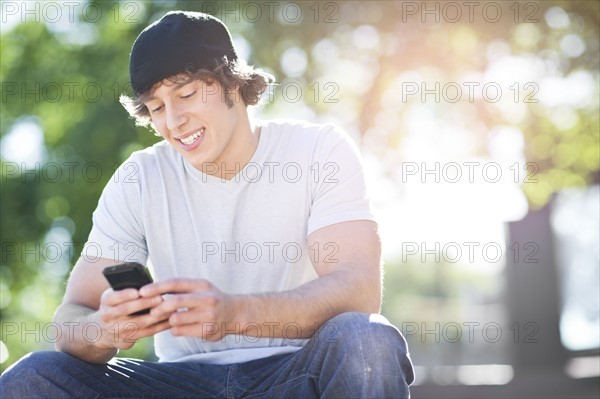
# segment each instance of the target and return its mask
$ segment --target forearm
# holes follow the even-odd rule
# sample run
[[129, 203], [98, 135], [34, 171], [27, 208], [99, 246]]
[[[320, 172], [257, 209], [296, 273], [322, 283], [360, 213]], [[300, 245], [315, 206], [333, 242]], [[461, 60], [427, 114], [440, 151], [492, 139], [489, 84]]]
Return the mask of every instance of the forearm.
[[98, 322], [95, 318], [96, 311], [90, 308], [80, 305], [64, 303], [57, 310], [54, 317], [54, 322], [60, 326], [61, 330], [60, 338], [55, 345], [57, 350], [64, 352], [89, 362], [96, 363], [106, 363], [117, 354], [118, 350], [115, 348], [104, 348], [97, 345], [100, 342], [98, 334], [102, 331]]
[[375, 313], [379, 312], [381, 301], [381, 283], [379, 274], [373, 275], [360, 274], [353, 270], [339, 270], [318, 278], [293, 290], [277, 293], [268, 293], [256, 295], [243, 295], [234, 297], [234, 326], [228, 326], [229, 331], [238, 328], [243, 335], [266, 337], [301, 338], [310, 338], [319, 326], [338, 314], [351, 311]]

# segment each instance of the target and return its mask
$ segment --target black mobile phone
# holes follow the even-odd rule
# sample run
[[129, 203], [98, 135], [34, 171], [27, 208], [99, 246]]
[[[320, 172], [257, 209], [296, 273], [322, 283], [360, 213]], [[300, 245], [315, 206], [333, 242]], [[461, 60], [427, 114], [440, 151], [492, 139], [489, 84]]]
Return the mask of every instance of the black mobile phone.
[[[138, 289], [145, 285], [153, 282], [151, 277], [147, 268], [139, 263], [135, 262], [129, 262], [103, 268], [103, 274], [111, 286], [115, 290], [119, 290], [127, 288], [134, 288]], [[133, 313], [133, 315], [140, 315], [149, 313], [149, 309], [146, 309]]]

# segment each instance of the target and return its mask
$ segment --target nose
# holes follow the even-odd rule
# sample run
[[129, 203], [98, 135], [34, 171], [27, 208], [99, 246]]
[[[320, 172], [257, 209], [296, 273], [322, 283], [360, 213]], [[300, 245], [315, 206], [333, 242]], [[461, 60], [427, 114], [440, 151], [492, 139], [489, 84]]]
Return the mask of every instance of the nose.
[[182, 127], [187, 121], [187, 117], [185, 113], [181, 108], [171, 105], [165, 105], [166, 116], [166, 120], [167, 128], [171, 131], [180, 131]]

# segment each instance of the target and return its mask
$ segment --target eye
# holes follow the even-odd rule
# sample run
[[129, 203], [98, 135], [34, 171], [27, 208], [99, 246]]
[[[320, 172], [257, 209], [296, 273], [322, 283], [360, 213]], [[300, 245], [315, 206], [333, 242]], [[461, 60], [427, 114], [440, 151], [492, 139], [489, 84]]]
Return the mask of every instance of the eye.
[[151, 110], [149, 111], [153, 114], [160, 112], [162, 110], [163, 106], [161, 105], [162, 106], [158, 106], [154, 108], [149, 109]]
[[196, 91], [191, 92], [190, 94], [184, 95], [181, 96], [182, 99], [186, 99], [190, 98], [196, 94]]

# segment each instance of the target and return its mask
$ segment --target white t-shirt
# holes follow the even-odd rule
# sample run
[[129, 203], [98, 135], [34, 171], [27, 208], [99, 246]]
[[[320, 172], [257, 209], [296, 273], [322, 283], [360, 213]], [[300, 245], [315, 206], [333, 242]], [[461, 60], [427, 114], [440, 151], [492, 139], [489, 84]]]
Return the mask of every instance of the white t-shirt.
[[[244, 168], [230, 171], [229, 180], [202, 173], [191, 165], [165, 140], [141, 151], [134, 152], [119, 168], [105, 188], [93, 216], [93, 227], [83, 253], [88, 258], [101, 257], [124, 261], [136, 261], [147, 265], [156, 281], [178, 277], [205, 278], [224, 292], [234, 294], [276, 292], [293, 289], [318, 277], [309, 258], [310, 250], [318, 257], [335, 259], [336, 246], [319, 243], [318, 247], [308, 248], [307, 237], [317, 229], [340, 222], [354, 220], [374, 220], [366, 193], [364, 177], [357, 148], [344, 132], [332, 125], [316, 125], [303, 122], [273, 121], [260, 123], [261, 132], [257, 149], [251, 160]], [[168, 330], [155, 335], [155, 349], [160, 361], [199, 361], [218, 364], [237, 363], [299, 349], [307, 340], [296, 340], [298, 325], [288, 325], [286, 338], [259, 338], [229, 334], [217, 343], [191, 337], [174, 337]]]

